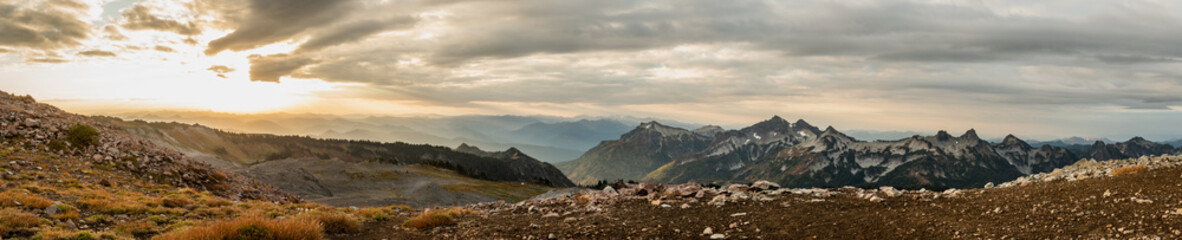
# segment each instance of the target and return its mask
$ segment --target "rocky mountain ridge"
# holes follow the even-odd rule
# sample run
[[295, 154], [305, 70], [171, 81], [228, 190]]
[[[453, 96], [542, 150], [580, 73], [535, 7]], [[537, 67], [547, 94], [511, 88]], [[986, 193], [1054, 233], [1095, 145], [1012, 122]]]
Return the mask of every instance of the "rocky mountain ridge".
[[[802, 120], [789, 122], [778, 116], [769, 119], [742, 129], [717, 132], [702, 148], [692, 148], [703, 144], [685, 144], [670, 142], [641, 143], [628, 140], [635, 136], [622, 136], [620, 140], [606, 141], [575, 161], [558, 164], [572, 179], [581, 183], [592, 183], [599, 180], [632, 179], [660, 182], [751, 182], [757, 180], [771, 180], [792, 187], [829, 187], [846, 185], [865, 186], [891, 186], [909, 188], [979, 187], [991, 182], [995, 183], [1009, 181], [1021, 176], [1049, 171], [1073, 163], [1079, 159], [1078, 151], [1049, 145], [1033, 146], [1010, 134], [997, 144], [980, 139], [975, 130], [969, 130], [958, 137], [941, 130], [934, 136], [917, 136], [891, 141], [859, 141], [831, 127], [821, 130]], [[1133, 157], [1175, 153], [1175, 149], [1138, 138], [1123, 143], [1098, 145], [1089, 157], [1102, 160], [1114, 157]], [[639, 160], [640, 164], [630, 164], [628, 157], [613, 157], [610, 153], [624, 151], [635, 152], [660, 149], [669, 158], [658, 161]], [[628, 175], [605, 175], [586, 170], [602, 165], [638, 170]], [[694, 131], [664, 126], [659, 132], [664, 136], [683, 136]], [[632, 132], [652, 129], [654, 123], [644, 123]], [[654, 169], [646, 166], [654, 162], [666, 163]], [[649, 173], [635, 173], [649, 169]]]

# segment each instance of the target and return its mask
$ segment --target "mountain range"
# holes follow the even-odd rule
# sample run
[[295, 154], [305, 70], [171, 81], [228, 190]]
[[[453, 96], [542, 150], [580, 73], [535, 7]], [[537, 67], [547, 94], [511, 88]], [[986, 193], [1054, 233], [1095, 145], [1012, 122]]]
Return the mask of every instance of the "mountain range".
[[928, 189], [979, 187], [991, 182], [998, 183], [1012, 180], [1021, 176], [1048, 171], [1073, 163], [1081, 158], [1102, 160], [1176, 153], [1180, 151], [1169, 145], [1155, 143], [1138, 137], [1125, 142], [1110, 144], [1099, 142], [1089, 146], [1073, 145], [1062, 147], [1046, 144], [1036, 147], [1010, 134], [997, 144], [982, 140], [973, 129], [956, 137], [942, 130], [933, 136], [916, 136], [890, 141], [860, 141], [831, 127], [822, 130], [802, 120], [790, 122], [776, 116], [765, 121], [737, 130], [713, 131], [706, 132], [666, 126], [654, 121], [643, 123], [617, 140], [605, 141], [574, 161], [555, 164], [574, 181], [585, 184], [602, 180], [631, 179], [661, 182], [749, 182], [757, 180], [772, 180], [789, 187], [889, 186]]
[[[512, 147], [528, 153], [542, 161], [549, 162], [570, 161], [603, 140], [615, 138], [631, 129], [631, 123], [652, 119], [625, 117], [597, 118], [585, 117], [573, 117], [490, 115], [399, 117], [377, 116], [345, 116], [277, 113], [271, 114], [248, 114], [244, 115], [203, 112], [138, 112], [118, 114], [114, 116], [127, 119], [141, 119], [145, 121], [195, 123], [231, 132], [297, 135], [325, 138], [387, 142], [402, 142], [450, 146], [465, 144], [487, 149], [506, 149]], [[693, 124], [679, 124], [679, 126], [688, 126]]]

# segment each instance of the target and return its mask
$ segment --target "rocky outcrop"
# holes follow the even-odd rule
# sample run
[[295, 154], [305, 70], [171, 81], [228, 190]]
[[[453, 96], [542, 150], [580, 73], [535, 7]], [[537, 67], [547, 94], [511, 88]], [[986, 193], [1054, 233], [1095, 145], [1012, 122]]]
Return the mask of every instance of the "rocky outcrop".
[[640, 124], [636, 129], [622, 135], [618, 140], [605, 141], [585, 153], [579, 158], [575, 160], [556, 164], [571, 180], [583, 184], [592, 184], [600, 180], [639, 179], [659, 167], [668, 163], [674, 159], [686, 154], [692, 153], [709, 146], [712, 138], [684, 129], [663, 125], [654, 121]]

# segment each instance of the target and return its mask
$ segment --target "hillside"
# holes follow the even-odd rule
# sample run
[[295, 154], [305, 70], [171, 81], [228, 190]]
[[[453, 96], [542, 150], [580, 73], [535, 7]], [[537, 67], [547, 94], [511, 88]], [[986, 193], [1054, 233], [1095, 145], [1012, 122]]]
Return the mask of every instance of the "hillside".
[[209, 191], [217, 195], [234, 199], [286, 200], [286, 194], [239, 175], [221, 172], [207, 164], [197, 161], [182, 154], [156, 145], [125, 133], [122, 129], [87, 117], [68, 113], [50, 105], [38, 103], [30, 96], [19, 97], [0, 91], [0, 133], [8, 152], [26, 150], [46, 158], [66, 158], [85, 159], [87, 165], [128, 172], [147, 178], [152, 182]]
[[518, 201], [557, 187], [569, 187], [574, 185], [554, 167], [532, 158], [498, 158], [454, 151], [448, 148], [426, 145], [331, 139], [319, 139], [297, 136], [279, 136], [264, 134], [243, 134], [226, 132], [198, 125], [136, 121], [125, 121], [114, 118], [97, 118], [103, 121], [122, 128], [129, 133], [181, 152], [225, 169], [258, 179], [311, 201], [338, 206], [376, 206], [399, 204], [419, 207], [457, 205], [498, 200]]

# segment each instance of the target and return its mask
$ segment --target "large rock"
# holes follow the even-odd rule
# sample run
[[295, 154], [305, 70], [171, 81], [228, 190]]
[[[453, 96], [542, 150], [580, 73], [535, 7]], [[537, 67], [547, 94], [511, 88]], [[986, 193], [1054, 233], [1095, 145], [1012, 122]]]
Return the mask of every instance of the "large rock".
[[780, 186], [779, 184], [772, 182], [764, 180], [760, 180], [755, 182], [754, 182], [751, 187], [752, 188], [758, 191], [774, 190], [779, 188]]

